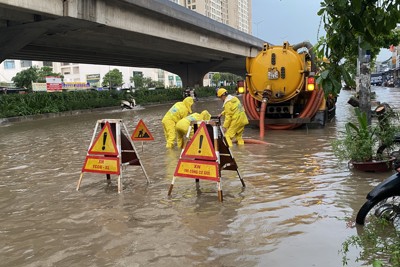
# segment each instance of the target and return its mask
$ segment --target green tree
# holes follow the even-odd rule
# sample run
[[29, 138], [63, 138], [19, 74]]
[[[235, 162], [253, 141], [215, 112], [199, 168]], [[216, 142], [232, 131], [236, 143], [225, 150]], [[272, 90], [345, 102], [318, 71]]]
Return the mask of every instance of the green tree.
[[234, 84], [239, 80], [243, 80], [244, 79], [240, 76], [230, 73], [220, 73], [220, 79], [221, 81], [225, 81], [227, 83], [231, 85]]
[[123, 74], [117, 69], [113, 69], [106, 74], [103, 79], [102, 86], [110, 86], [110, 90], [111, 88], [115, 88], [123, 85]]
[[219, 73], [214, 73], [212, 77], [212, 82], [217, 86], [219, 86], [219, 82], [221, 81], [221, 74]]
[[131, 84], [133, 81], [135, 88], [143, 88], [143, 74], [141, 73], [138, 73], [134, 74], [131, 78], [130, 76], [130, 80]]
[[27, 88], [30, 92], [32, 89], [32, 82], [36, 82], [38, 78], [38, 68], [35, 66], [34, 66], [19, 72], [12, 78], [12, 80], [16, 86], [22, 88]]
[[59, 77], [64, 78], [62, 74], [61, 76], [61, 73], [57, 73], [53, 72], [53, 71], [52, 67], [46, 66], [44, 66], [37, 70], [38, 77], [36, 81], [37, 82], [46, 82], [46, 77], [51, 76], [55, 77]]
[[32, 82], [42, 82], [42, 83], [46, 82], [46, 77], [49, 76], [59, 77], [63, 78], [63, 76], [59, 73], [55, 73], [53, 72], [51, 67], [45, 66], [39, 69], [36, 65], [25, 70], [18, 72], [12, 79], [12, 80], [17, 87], [26, 88], [30, 91], [32, 90]]
[[143, 77], [143, 87], [141, 88], [145, 88], [156, 87], [156, 82], [154, 81], [149, 77], [145, 77], [144, 79]]
[[157, 81], [153, 81], [150, 77], [143, 77], [143, 75], [141, 74], [137, 74], [131, 77], [130, 76], [130, 81], [134, 83], [136, 89], [146, 89], [152, 87], [162, 87], [164, 86], [162, 82]]
[[[318, 13], [321, 17], [326, 32], [326, 36], [321, 38], [316, 48], [316, 54], [318, 58], [327, 58], [329, 62], [320, 62], [321, 72], [317, 82], [322, 85], [326, 94], [332, 94], [336, 95], [340, 92], [342, 79], [349, 85], [355, 84], [349, 71], [351, 64], [344, 65], [344, 62], [348, 61], [352, 62], [362, 59], [361, 64], [365, 64], [360, 68], [360, 72], [364, 70], [366, 76], [370, 75], [368, 59], [374, 60], [382, 47], [388, 47], [398, 37], [398, 33], [393, 31], [400, 20], [400, 13], [399, 8], [400, 0], [325, 0], [321, 2], [321, 8]], [[360, 96], [360, 109], [370, 115], [370, 87], [359, 90]]]

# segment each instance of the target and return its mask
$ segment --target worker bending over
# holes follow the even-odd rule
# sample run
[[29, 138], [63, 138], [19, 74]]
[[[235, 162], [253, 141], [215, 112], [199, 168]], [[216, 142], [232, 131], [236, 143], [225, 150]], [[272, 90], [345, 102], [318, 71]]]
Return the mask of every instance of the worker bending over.
[[[210, 114], [207, 110], [203, 110], [200, 114], [198, 113], [194, 113], [180, 120], [176, 125], [177, 145], [180, 148], [184, 148], [184, 137], [187, 133], [190, 125], [192, 121], [206, 121], [211, 119], [211, 115]], [[190, 134], [190, 139], [193, 135], [194, 133], [193, 127]]]
[[168, 111], [164, 116], [162, 120], [163, 128], [166, 141], [166, 148], [173, 148], [176, 137], [176, 131], [175, 127], [177, 122], [183, 118], [185, 118], [189, 114], [193, 112], [191, 108], [194, 102], [192, 97], [186, 97], [183, 101], [175, 103]]
[[229, 146], [232, 146], [232, 139], [236, 137], [238, 145], [243, 145], [244, 141], [242, 137], [244, 130], [244, 128], [249, 122], [242, 105], [240, 101], [237, 97], [228, 94], [227, 90], [223, 88], [219, 88], [217, 91], [217, 97], [223, 101], [223, 111], [219, 116], [225, 116], [223, 127], [225, 134], [226, 140]]

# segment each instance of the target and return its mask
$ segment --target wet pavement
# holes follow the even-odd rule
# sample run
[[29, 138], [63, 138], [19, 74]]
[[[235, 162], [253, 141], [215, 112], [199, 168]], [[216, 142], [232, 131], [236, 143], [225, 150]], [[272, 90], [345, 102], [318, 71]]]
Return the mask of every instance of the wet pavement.
[[[268, 145], [250, 144], [240, 147], [234, 145], [232, 151], [247, 186], [243, 188], [235, 171], [222, 171], [223, 203], [218, 202], [216, 182], [200, 180], [200, 189], [196, 189], [193, 179], [177, 178], [171, 197], [166, 196], [181, 150], [166, 150], [161, 121], [171, 104], [147, 106], [142, 109], [125, 111], [108, 111], [17, 123], [0, 126], [0, 165], [2, 172], [0, 180], [0, 266], [244, 266], [272, 266], [276, 267], [301, 266], [342, 267], [341, 246], [344, 240], [358, 231], [351, 225], [369, 190], [391, 173], [363, 173], [350, 170], [345, 162], [338, 162], [332, 152], [330, 142], [336, 138], [348, 118], [352, 116], [352, 107], [346, 103], [352, 92], [343, 91], [339, 97], [336, 118], [323, 129], [302, 129], [291, 131], [266, 131], [263, 139]], [[156, 140], [147, 142], [134, 142], [142, 163], [151, 181], [148, 186], [140, 166], [129, 166], [123, 170], [123, 192], [118, 194], [116, 176], [112, 176], [110, 185], [102, 174], [85, 173], [79, 192], [75, 190], [97, 119], [122, 119], [131, 133], [141, 118]], [[400, 106], [400, 89], [376, 87], [378, 101], [386, 102], [396, 109]], [[193, 110], [197, 112], [207, 109], [214, 116], [221, 111], [221, 101], [211, 98], [194, 103]], [[247, 127], [243, 137], [259, 139], [259, 129]], [[351, 251], [350, 256], [355, 257], [359, 251]], [[362, 266], [361, 262], [349, 266]]]

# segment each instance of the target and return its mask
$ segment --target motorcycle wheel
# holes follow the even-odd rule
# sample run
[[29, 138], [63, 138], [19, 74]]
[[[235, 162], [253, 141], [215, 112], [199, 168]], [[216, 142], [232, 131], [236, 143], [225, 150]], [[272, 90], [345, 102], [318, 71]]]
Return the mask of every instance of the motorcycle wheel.
[[360, 209], [357, 214], [356, 221], [357, 224], [363, 225], [372, 221], [375, 219], [384, 219], [389, 221], [398, 223], [400, 220], [400, 196], [391, 196], [379, 201], [368, 201], [364, 203], [364, 204]]

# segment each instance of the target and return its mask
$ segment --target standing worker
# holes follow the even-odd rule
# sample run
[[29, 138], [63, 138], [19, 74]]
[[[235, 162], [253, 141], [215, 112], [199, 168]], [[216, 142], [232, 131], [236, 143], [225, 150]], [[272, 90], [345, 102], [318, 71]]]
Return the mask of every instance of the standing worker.
[[194, 102], [192, 97], [186, 97], [182, 102], [178, 102], [173, 105], [168, 111], [163, 118], [162, 121], [166, 143], [166, 148], [173, 148], [176, 136], [176, 131], [175, 126], [177, 122], [183, 118], [184, 118], [190, 113], [192, 113], [191, 106], [192, 106]]
[[242, 137], [243, 131], [244, 133], [244, 128], [249, 122], [242, 105], [240, 101], [237, 97], [228, 94], [227, 90], [223, 88], [219, 88], [217, 91], [217, 97], [222, 99], [223, 103], [223, 111], [219, 116], [225, 116], [225, 121], [224, 119], [223, 127], [225, 134], [226, 139], [229, 146], [232, 146], [232, 140], [235, 136], [238, 144], [239, 145], [243, 145], [244, 141]]
[[[207, 110], [203, 110], [200, 114], [198, 113], [194, 113], [182, 119], [176, 124], [177, 144], [178, 148], [183, 148], [184, 146], [184, 137], [187, 133], [190, 125], [192, 121], [206, 121], [211, 119], [211, 115]], [[193, 129], [193, 127], [189, 137], [192, 137], [194, 133]]]

